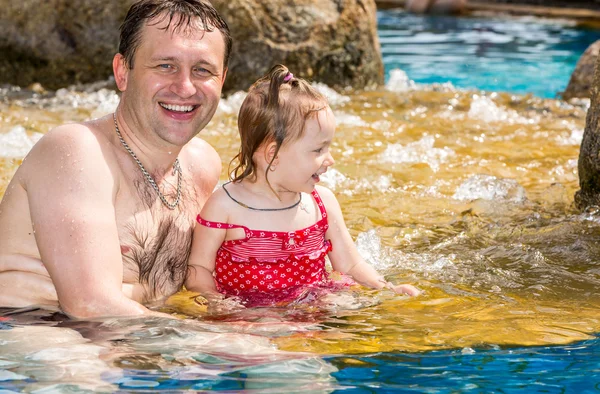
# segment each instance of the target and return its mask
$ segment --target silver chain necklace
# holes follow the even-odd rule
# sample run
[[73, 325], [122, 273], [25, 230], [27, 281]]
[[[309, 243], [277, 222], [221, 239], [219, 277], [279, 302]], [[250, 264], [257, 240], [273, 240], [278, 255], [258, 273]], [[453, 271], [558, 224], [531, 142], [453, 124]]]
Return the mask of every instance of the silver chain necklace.
[[116, 116], [116, 111], [113, 115], [116, 133], [121, 143], [125, 149], [132, 157], [139, 167], [146, 180], [152, 187], [155, 190], [163, 204], [169, 209], [174, 210], [179, 204], [181, 196], [181, 192], [182, 172], [178, 158], [176, 158], [173, 167], [173, 175], [177, 172], [178, 175], [177, 180], [177, 193], [175, 199], [171, 204], [161, 192], [157, 184], [153, 178], [149, 173], [123, 138], [118, 127]]

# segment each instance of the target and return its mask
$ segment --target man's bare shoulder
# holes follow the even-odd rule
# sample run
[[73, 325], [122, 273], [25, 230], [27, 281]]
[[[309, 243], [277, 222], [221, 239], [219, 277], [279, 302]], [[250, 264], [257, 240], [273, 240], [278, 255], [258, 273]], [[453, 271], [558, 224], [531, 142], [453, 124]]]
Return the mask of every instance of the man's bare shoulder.
[[83, 123], [73, 123], [60, 125], [46, 133], [34, 147], [28, 156], [51, 156], [60, 155], [65, 152], [70, 155], [75, 155], [79, 153], [86, 154], [100, 153], [104, 149], [110, 144], [103, 126], [103, 119], [98, 119]]
[[186, 168], [190, 171], [196, 184], [202, 186], [212, 192], [218, 181], [221, 173], [222, 167], [221, 159], [215, 149], [205, 141], [197, 137], [195, 137], [186, 145], [182, 152], [185, 159]]
[[98, 174], [110, 175], [117, 164], [112, 143], [109, 140], [103, 127], [105, 120], [99, 119], [83, 123], [74, 123], [61, 125], [49, 131], [37, 142], [24, 160], [20, 174], [26, 180], [38, 173], [42, 177], [44, 172], [57, 170], [56, 166], [65, 173], [70, 173], [76, 168], [83, 176], [92, 172]]

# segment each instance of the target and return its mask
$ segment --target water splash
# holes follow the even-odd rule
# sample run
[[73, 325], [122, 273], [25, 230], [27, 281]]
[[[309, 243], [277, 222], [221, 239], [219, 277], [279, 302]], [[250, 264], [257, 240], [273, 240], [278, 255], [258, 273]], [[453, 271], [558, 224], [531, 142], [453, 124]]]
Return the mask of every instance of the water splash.
[[421, 163], [426, 163], [435, 173], [439, 170], [441, 164], [447, 162], [451, 157], [455, 156], [455, 152], [451, 149], [447, 147], [441, 148], [434, 148], [435, 137], [430, 135], [424, 135], [421, 140], [410, 143], [405, 146], [398, 144], [388, 144], [387, 148], [380, 156], [380, 160], [384, 162], [397, 164], [404, 163], [412, 164]]
[[239, 91], [232, 94], [227, 97], [220, 100], [216, 114], [219, 115], [230, 114], [237, 115], [242, 104], [247, 95], [247, 93], [243, 91]]
[[0, 157], [9, 158], [21, 158], [26, 156], [33, 146], [44, 134], [38, 133], [33, 133], [30, 138], [26, 132], [25, 128], [21, 126], [18, 126], [11, 129], [8, 133], [0, 134]]
[[390, 71], [389, 81], [386, 82], [385, 87], [388, 90], [394, 92], [404, 92], [415, 89], [416, 85], [414, 81], [410, 80], [407, 74], [403, 70], [399, 69], [394, 69]]
[[528, 119], [521, 116], [514, 110], [508, 110], [505, 108], [501, 107], [492, 100], [492, 98], [475, 94], [472, 100], [468, 115], [470, 118], [480, 120], [489, 123], [497, 122], [508, 123], [515, 123], [524, 124], [533, 123], [533, 119]]
[[312, 86], [327, 98], [328, 101], [331, 106], [336, 106], [347, 103], [351, 101], [350, 97], [339, 93], [325, 84], [323, 83], [312, 83]]
[[470, 177], [461, 184], [457, 189], [452, 198], [461, 201], [470, 201], [479, 199], [488, 200], [506, 200], [514, 202], [520, 202], [525, 200], [525, 190], [515, 180], [509, 179], [499, 179], [494, 176], [489, 175], [477, 174]]

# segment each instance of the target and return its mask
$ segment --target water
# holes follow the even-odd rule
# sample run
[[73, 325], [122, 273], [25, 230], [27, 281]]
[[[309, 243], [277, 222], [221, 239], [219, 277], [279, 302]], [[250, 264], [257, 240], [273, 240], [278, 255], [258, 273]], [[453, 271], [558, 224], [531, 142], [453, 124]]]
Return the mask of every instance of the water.
[[349, 388], [343, 393], [366, 393], [375, 391], [383, 393], [458, 393], [473, 392], [498, 393], [515, 392], [538, 393], [594, 393], [600, 391], [600, 351], [600, 340], [596, 338], [586, 342], [566, 346], [505, 349], [475, 349], [467, 348], [451, 351], [431, 352], [425, 355], [419, 354], [381, 354], [370, 356], [351, 356], [344, 358], [334, 358], [330, 360], [340, 371], [333, 374], [339, 384]]
[[[366, 289], [352, 289], [322, 302], [277, 309], [250, 310], [215, 316], [193, 302], [193, 294], [181, 293], [171, 298], [164, 310], [181, 316], [182, 320], [142, 319], [70, 322], [58, 315], [37, 311], [0, 324], [0, 387], [6, 390], [80, 392], [88, 390], [132, 392], [206, 390], [229, 392], [500, 392], [595, 392], [600, 381], [600, 310], [599, 211], [578, 212], [572, 204], [577, 185], [577, 158], [589, 103], [585, 100], [568, 103], [548, 98], [556, 92], [551, 86], [539, 96], [489, 91], [458, 89], [451, 85], [425, 85], [406, 78], [406, 74], [388, 67], [388, 85], [380, 90], [339, 94], [319, 85], [330, 98], [339, 125], [332, 150], [337, 163], [322, 181], [337, 193], [350, 230], [362, 255], [391, 280], [416, 283], [426, 294], [413, 299]], [[63, 89], [54, 97], [41, 97], [27, 92], [3, 91], [0, 106], [0, 195], [31, 145], [49, 129], [64, 122], [84, 120], [111, 112], [119, 102], [115, 92], [96, 88], [89, 93]], [[238, 93], [223, 100], [213, 121], [202, 134], [220, 153], [225, 165], [237, 149], [236, 114], [245, 93]], [[549, 22], [527, 20], [527, 28], [534, 32]], [[519, 74], [525, 84], [534, 77]]]
[[424, 16], [395, 11], [378, 11], [379, 35], [387, 76], [394, 67], [404, 70], [410, 79], [418, 83], [428, 84], [449, 82], [458, 87], [471, 88], [494, 92], [531, 93], [540, 97], [553, 98], [565, 89], [579, 57], [589, 45], [600, 38], [600, 32], [579, 28], [572, 22], [565, 20], [544, 20], [527, 17], [518, 18], [495, 16], [460, 18], [445, 16]]

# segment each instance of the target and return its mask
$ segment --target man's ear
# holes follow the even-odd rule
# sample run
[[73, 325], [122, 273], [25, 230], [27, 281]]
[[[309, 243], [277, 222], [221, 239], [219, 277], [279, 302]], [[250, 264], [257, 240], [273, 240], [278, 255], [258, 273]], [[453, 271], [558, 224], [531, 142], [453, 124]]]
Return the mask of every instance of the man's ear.
[[221, 89], [223, 87], [225, 82], [228, 70], [228, 68], [225, 68], [223, 72], [222, 83]]
[[125, 59], [122, 54], [118, 53], [113, 57], [113, 72], [115, 79], [116, 84], [120, 92], [126, 91], [127, 87], [128, 75], [130, 70]]

